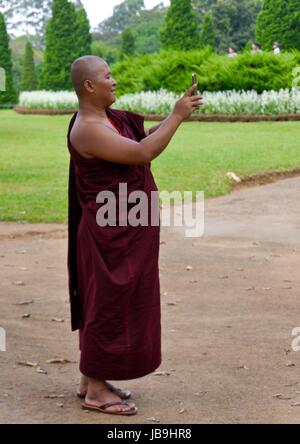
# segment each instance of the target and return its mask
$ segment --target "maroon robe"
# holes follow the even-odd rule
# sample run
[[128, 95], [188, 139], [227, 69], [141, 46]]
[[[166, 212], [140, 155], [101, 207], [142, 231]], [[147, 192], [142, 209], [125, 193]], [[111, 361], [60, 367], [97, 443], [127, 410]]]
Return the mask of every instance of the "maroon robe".
[[[128, 193], [135, 190], [143, 190], [149, 196], [149, 221], [151, 216], [150, 193], [157, 190], [149, 165], [134, 166], [110, 162], [97, 158], [89, 159], [83, 158], [70, 143], [70, 132], [77, 116], [75, 112], [70, 123], [68, 133], [68, 147], [70, 154], [69, 186], [68, 263], [72, 331], [79, 330], [79, 347], [81, 351], [80, 371], [88, 377], [104, 380], [128, 380], [144, 376], [154, 371], [161, 364], [161, 322], [160, 289], [158, 261], [159, 261], [160, 228], [159, 224], [150, 226], [117, 226], [110, 226], [102, 227], [97, 224], [96, 215], [102, 204], [96, 203], [96, 197], [99, 192], [106, 190], [113, 191], [118, 201], [119, 182], [127, 183]], [[107, 108], [106, 113], [124, 137], [139, 141], [146, 137], [144, 129], [144, 117], [134, 113]], [[154, 209], [159, 213], [159, 202]], [[128, 209], [136, 204], [128, 204]]]

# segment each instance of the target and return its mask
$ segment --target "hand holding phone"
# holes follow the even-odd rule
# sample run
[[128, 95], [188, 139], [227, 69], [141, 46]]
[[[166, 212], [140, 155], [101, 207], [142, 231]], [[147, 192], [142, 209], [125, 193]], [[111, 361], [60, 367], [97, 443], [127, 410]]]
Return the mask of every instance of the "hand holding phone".
[[197, 84], [197, 79], [195, 74], [193, 74], [192, 79], [192, 85], [185, 93], [176, 103], [174, 108], [173, 113], [179, 116], [184, 120], [190, 117], [192, 113], [202, 105], [202, 101], [203, 97], [201, 94], [198, 94], [197, 88], [193, 87], [193, 85]]

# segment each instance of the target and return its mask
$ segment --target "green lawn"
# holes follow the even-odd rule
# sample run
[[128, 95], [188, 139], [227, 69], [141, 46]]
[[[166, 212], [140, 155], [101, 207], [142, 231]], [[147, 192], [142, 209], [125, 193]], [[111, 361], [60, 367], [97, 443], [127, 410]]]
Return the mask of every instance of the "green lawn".
[[[188, 122], [181, 126], [169, 146], [152, 164], [152, 170], [160, 190], [181, 190], [204, 191], [206, 197], [229, 193], [231, 185], [226, 173], [231, 170], [242, 178], [264, 172], [285, 171], [300, 167], [300, 122], [221, 123], [210, 123]], [[29, 116], [19, 115], [10, 110], [1, 110], [0, 115], [0, 220], [26, 220], [32, 222], [65, 222], [67, 218], [67, 191], [69, 155], [66, 144], [66, 132], [71, 116]], [[156, 123], [147, 123], [147, 127]]]

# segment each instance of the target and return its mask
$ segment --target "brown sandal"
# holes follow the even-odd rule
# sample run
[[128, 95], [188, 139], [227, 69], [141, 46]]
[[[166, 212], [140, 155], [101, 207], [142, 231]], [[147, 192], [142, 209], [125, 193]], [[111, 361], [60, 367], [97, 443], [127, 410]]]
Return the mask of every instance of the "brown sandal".
[[[129, 399], [132, 395], [131, 391], [128, 389], [123, 389], [115, 387], [111, 384], [107, 382], [106, 383], [106, 384], [111, 392], [115, 393], [117, 395], [122, 399], [125, 400]], [[85, 398], [85, 394], [81, 393], [78, 390], [77, 395], [77, 397], [81, 399], [83, 399]]]
[[134, 415], [137, 413], [138, 409], [136, 406], [132, 406], [130, 410], [124, 411], [106, 411], [107, 408], [116, 405], [127, 405], [129, 408], [130, 406], [127, 402], [110, 402], [99, 406], [87, 404], [86, 403], [82, 404], [82, 409], [85, 410], [94, 411], [102, 413], [117, 415], [123, 415], [127, 416]]

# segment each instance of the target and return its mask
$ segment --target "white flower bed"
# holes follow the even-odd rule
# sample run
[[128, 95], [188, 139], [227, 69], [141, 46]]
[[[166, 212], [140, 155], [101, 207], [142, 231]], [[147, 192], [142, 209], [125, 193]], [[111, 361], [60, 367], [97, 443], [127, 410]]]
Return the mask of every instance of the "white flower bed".
[[57, 92], [41, 90], [41, 91], [24, 92], [20, 93], [19, 100], [19, 106], [30, 109], [44, 109], [55, 110], [78, 109], [78, 100], [75, 92], [61, 91]]
[[[300, 113], [300, 92], [297, 88], [292, 90], [266, 91], [261, 95], [254, 91], [235, 91], [213, 92], [203, 92], [204, 104], [199, 110], [194, 112], [194, 114], [201, 114], [250, 115], [272, 115], [290, 113]], [[179, 97], [176, 94], [161, 90], [157, 92], [151, 92], [123, 95], [115, 104], [117, 108], [141, 112], [147, 114], [166, 114], [172, 111], [176, 101]]]
[[[213, 92], [204, 92], [204, 105], [193, 114], [200, 114], [251, 115], [271, 115], [291, 113], [300, 113], [300, 92], [297, 88], [292, 90], [268, 91], [264, 91], [261, 95], [254, 91], [235, 91]], [[176, 94], [162, 90], [155, 92], [144, 92], [132, 94], [126, 94], [117, 99], [113, 107], [116, 108], [129, 110], [145, 114], [154, 114], [165, 115], [171, 112], [176, 102], [180, 96]], [[54, 110], [77, 109], [78, 105], [77, 95], [73, 92], [67, 92], [36, 91], [32, 92], [21, 92], [19, 100], [19, 106], [31, 109], [47, 109]]]
[[162, 89], [158, 91], [153, 91], [143, 92], [132, 94], [126, 94], [117, 99], [114, 105], [115, 108], [139, 112], [145, 114], [154, 114], [165, 115], [171, 112], [176, 102], [180, 97], [176, 94]]

